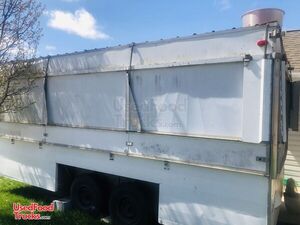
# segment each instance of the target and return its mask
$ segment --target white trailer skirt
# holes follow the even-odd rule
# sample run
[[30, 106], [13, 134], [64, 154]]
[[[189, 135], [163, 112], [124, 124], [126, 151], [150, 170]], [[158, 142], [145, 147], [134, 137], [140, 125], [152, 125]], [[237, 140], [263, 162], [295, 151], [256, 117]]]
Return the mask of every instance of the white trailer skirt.
[[169, 163], [167, 167], [162, 161], [118, 155], [115, 155], [114, 160], [110, 160], [110, 156], [108, 152], [82, 149], [70, 147], [69, 148], [52, 145], [47, 145], [39, 146], [38, 143], [19, 141], [11, 142], [11, 140], [1, 138], [0, 159], [0, 173], [20, 181], [24, 182], [53, 191], [56, 189], [56, 164], [62, 164], [110, 174], [151, 182], [159, 184], [159, 222], [164, 224], [189, 225], [197, 225], [201, 224], [208, 225], [267, 225], [268, 196], [269, 184], [268, 178], [260, 175], [242, 173], [175, 163]]

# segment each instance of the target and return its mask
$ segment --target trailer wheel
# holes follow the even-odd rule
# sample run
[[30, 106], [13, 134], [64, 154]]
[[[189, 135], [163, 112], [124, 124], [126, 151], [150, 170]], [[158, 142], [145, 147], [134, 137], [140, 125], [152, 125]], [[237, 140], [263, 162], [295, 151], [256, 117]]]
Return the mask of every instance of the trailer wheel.
[[87, 175], [83, 175], [76, 178], [74, 180], [71, 186], [71, 198], [73, 207], [82, 211], [88, 213], [93, 216], [97, 216], [100, 214], [100, 210], [103, 204], [103, 199], [101, 189], [93, 178]]
[[133, 184], [122, 184], [114, 190], [111, 195], [109, 207], [112, 224], [117, 225], [145, 225], [149, 224], [149, 205], [144, 193]]

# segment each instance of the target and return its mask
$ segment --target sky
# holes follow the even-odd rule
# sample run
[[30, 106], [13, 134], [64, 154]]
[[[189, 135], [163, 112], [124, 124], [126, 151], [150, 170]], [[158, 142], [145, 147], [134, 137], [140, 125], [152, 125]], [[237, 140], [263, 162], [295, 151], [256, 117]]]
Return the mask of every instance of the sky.
[[43, 36], [41, 39], [37, 54], [41, 56], [60, 54], [89, 49], [100, 48], [135, 42], [140, 42], [171, 38], [178, 36], [186, 36], [196, 33], [202, 33], [228, 29], [241, 26], [241, 15], [247, 11], [259, 8], [272, 7], [283, 9], [285, 13], [283, 26], [284, 30], [300, 29], [300, 0], [40, 0], [45, 6], [45, 10], [41, 18], [41, 23], [43, 30]]

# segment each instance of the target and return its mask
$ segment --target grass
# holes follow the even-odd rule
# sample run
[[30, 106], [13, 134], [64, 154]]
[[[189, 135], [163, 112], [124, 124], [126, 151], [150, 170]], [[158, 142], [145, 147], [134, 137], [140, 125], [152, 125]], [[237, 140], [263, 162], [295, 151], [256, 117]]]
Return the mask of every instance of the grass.
[[35, 202], [41, 205], [49, 205], [56, 197], [53, 193], [37, 188], [15, 181], [6, 178], [0, 177], [0, 225], [20, 225], [24, 224], [41, 225], [39, 224], [48, 225], [105, 225], [99, 219], [95, 219], [81, 212], [73, 210], [68, 211], [63, 213], [59, 212], [45, 213], [43, 215], [51, 216], [51, 220], [45, 221], [18, 221], [14, 219], [13, 210], [13, 203], [19, 203], [23, 205], [28, 205]]
[[[105, 225], [99, 219], [95, 219], [84, 213], [77, 211], [73, 210], [63, 213], [59, 212], [49, 213], [44, 214], [48, 216], [51, 216], [51, 220], [47, 221], [18, 221], [14, 219], [12, 207], [13, 203], [19, 203], [23, 205], [28, 205], [34, 202], [38, 203], [41, 205], [49, 205], [56, 197], [53, 193], [15, 181], [6, 178], [0, 177], [0, 225], [61, 225]], [[279, 223], [278, 225], [290, 225], [288, 224], [284, 224]]]

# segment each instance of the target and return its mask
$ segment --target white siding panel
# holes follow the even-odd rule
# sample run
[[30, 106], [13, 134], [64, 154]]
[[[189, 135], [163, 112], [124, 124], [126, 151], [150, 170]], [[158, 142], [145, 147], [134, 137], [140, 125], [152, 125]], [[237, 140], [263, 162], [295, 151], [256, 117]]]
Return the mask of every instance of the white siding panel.
[[95, 73], [106, 71], [113, 71], [124, 70], [128, 69], [131, 50], [129, 46], [122, 46], [118, 47], [85, 52], [71, 54], [67, 54], [59, 56], [51, 57], [49, 64], [48, 74], [49, 76], [82, 74]]
[[[250, 29], [238, 29], [234, 32], [230, 31], [218, 32], [218, 36], [216, 33], [210, 33], [197, 36], [195, 35], [185, 38], [177, 38], [169, 40], [141, 44], [137, 44], [134, 49], [132, 63], [133, 68], [136, 69], [154, 67], [164, 67], [167, 65], [189, 65], [212, 60], [219, 61], [217, 60], [228, 58], [241, 58], [246, 54], [250, 54], [253, 56], [262, 56], [264, 53], [264, 48], [259, 48], [256, 44], [257, 40], [265, 38], [265, 27], [261, 26], [262, 27], [254, 27]], [[256, 29], [255, 33], [252, 29]]]
[[141, 121], [142, 129], [146, 131], [150, 131], [174, 133], [182, 134], [227, 137], [232, 137], [240, 140], [242, 131], [243, 95], [243, 63], [227, 63], [223, 64], [206, 65], [185, 67], [142, 70], [134, 71], [131, 81], [136, 102]]
[[125, 105], [127, 80], [125, 72], [109, 72], [107, 73], [100, 73], [85, 75], [49, 77], [48, 83], [49, 115], [49, 120], [50, 124], [62, 125], [66, 126], [79, 127], [109, 128], [112, 129], [125, 129]]

